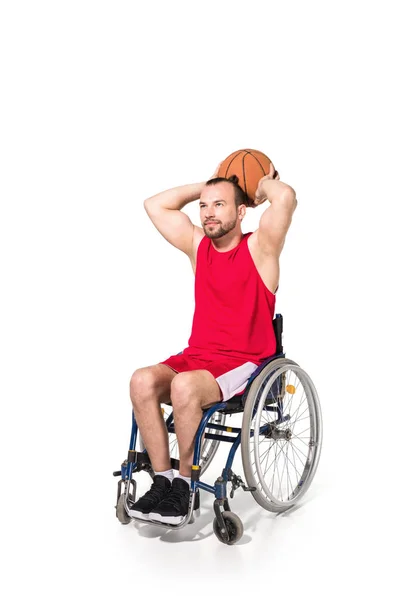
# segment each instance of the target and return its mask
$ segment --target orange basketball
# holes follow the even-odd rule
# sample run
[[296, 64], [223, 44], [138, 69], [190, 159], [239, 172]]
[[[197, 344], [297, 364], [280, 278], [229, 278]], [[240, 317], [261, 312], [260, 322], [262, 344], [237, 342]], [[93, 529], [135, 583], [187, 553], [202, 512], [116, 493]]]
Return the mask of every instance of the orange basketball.
[[266, 155], [259, 151], [251, 149], [243, 149], [232, 153], [222, 162], [218, 172], [218, 176], [228, 178], [234, 174], [239, 178], [238, 184], [253, 202], [258, 185], [260, 179], [269, 173], [271, 161]]

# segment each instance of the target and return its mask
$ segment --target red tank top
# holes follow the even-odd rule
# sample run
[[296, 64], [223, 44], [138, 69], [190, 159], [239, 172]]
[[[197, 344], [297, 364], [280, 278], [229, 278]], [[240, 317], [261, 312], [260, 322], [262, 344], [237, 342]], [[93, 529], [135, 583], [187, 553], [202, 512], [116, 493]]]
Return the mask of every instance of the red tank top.
[[264, 284], [255, 266], [248, 247], [248, 239], [252, 232], [247, 232], [236, 247], [226, 252], [218, 252], [206, 235], [200, 242], [197, 253], [195, 281], [195, 309], [191, 335], [183, 354], [212, 359], [222, 356], [245, 362], [249, 361], [259, 364], [276, 352], [276, 342], [272, 323], [275, 307], [275, 296]]

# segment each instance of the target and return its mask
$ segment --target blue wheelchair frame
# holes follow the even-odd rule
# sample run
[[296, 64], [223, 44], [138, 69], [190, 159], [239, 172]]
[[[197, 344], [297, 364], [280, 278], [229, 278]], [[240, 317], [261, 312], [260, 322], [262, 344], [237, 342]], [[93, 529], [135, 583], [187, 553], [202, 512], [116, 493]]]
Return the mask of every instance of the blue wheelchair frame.
[[[282, 346], [282, 315], [278, 313], [273, 321], [276, 343], [276, 353], [265, 360], [254, 372], [248, 380], [245, 391], [240, 395], [235, 396], [227, 401], [217, 403], [205, 409], [195, 437], [194, 454], [191, 475], [191, 486], [190, 519], [192, 515], [195, 495], [199, 489], [212, 493], [215, 497], [214, 508], [217, 520], [223, 532], [224, 522], [221, 513], [222, 508], [226, 511], [230, 510], [227, 498], [227, 484], [231, 481], [232, 487], [230, 496], [232, 499], [236, 489], [240, 487], [246, 491], [252, 491], [256, 488], [246, 487], [240, 476], [235, 475], [232, 470], [233, 463], [236, 452], [240, 445], [242, 429], [209, 422], [214, 413], [218, 411], [228, 414], [243, 412], [246, 399], [253, 380], [274, 360], [285, 357]], [[200, 460], [203, 434], [208, 439], [231, 443], [231, 449], [221, 476], [217, 478], [214, 486], [205, 483], [200, 480], [201, 471]], [[123, 482], [133, 482], [132, 473], [142, 470], [152, 471], [150, 459], [146, 450], [139, 452], [135, 451], [138, 429], [133, 410], [132, 413], [132, 429], [129, 446], [128, 458], [121, 466], [121, 470], [113, 474], [122, 476], [118, 488], [118, 498], [121, 492], [121, 486]], [[277, 426], [291, 417], [283, 415], [283, 408], [281, 400], [277, 399], [277, 388], [269, 390], [265, 410], [277, 413], [277, 418], [274, 422], [263, 426], [259, 432], [267, 434], [272, 425]], [[174, 433], [173, 412], [167, 417], [166, 424], [168, 433]], [[179, 460], [171, 459], [171, 467], [179, 470]], [[214, 433], [206, 432], [206, 428], [222, 433]], [[222, 435], [223, 432], [237, 434], [234, 436]], [[267, 382], [266, 380], [258, 392], [262, 392]], [[168, 525], [169, 528], [179, 527], [183, 525]], [[268, 399], [272, 401], [268, 406]], [[254, 416], [256, 409], [255, 405], [253, 415]], [[277, 387], [280, 381], [276, 381]]]

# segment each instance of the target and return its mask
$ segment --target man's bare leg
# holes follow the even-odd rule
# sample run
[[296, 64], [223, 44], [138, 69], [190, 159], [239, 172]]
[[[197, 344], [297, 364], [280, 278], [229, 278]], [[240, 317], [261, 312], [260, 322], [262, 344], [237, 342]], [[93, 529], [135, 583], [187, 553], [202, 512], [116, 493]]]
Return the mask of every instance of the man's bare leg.
[[153, 470], [159, 472], [171, 469], [168, 435], [161, 409], [160, 403], [170, 401], [171, 384], [177, 373], [167, 366], [162, 364], [158, 364], [138, 369], [133, 373], [130, 384], [130, 395], [137, 423], [146, 448], [149, 454]]
[[180, 463], [180, 474], [186, 477], [191, 477], [191, 469], [193, 462], [194, 444], [195, 436], [203, 414], [202, 407], [213, 403], [221, 401], [221, 391], [215, 379], [209, 371], [203, 370], [196, 370], [181, 373], [176, 375], [171, 384], [171, 395], [174, 417], [175, 430], [178, 440]]

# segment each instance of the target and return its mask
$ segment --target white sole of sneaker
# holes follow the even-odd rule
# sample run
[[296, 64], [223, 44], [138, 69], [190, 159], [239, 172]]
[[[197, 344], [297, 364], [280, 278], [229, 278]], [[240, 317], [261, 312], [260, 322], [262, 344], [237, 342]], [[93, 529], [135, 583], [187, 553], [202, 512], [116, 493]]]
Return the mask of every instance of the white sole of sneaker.
[[129, 516], [133, 518], [138, 518], [142, 519], [147, 520], [149, 519], [149, 515], [141, 512], [140, 511], [130, 510], [129, 512]]
[[148, 516], [150, 520], [167, 524], [174, 524], [172, 525], [180, 524], [187, 517], [185, 516], [179, 516], [175, 517], [171, 516], [164, 516], [157, 513], [150, 513]]

